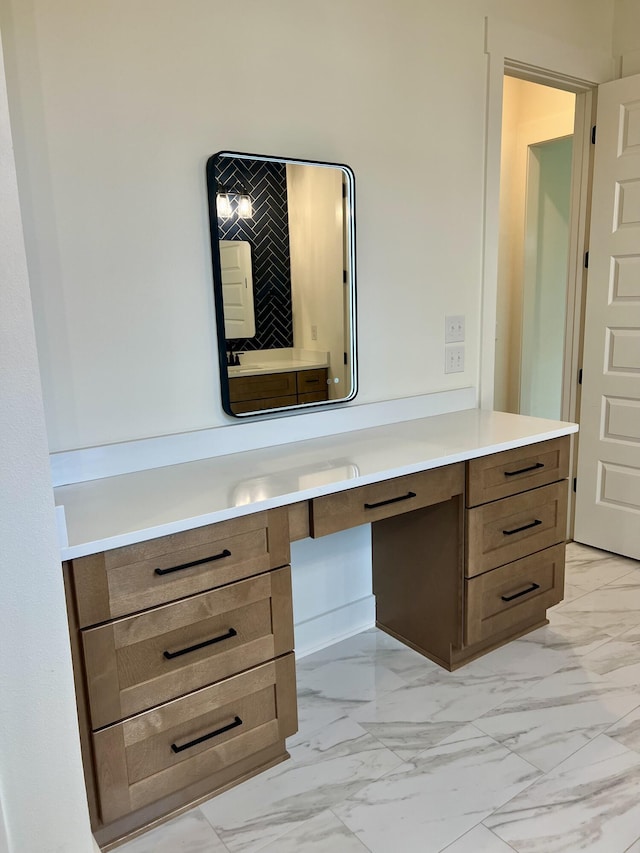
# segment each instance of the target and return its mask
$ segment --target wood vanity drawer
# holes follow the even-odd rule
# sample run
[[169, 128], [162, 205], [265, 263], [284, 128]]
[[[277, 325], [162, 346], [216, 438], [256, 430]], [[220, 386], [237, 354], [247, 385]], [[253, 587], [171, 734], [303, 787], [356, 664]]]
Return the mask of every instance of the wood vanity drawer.
[[466, 593], [465, 642], [469, 645], [480, 642], [522, 624], [534, 622], [537, 614], [543, 619], [546, 609], [558, 603], [563, 597], [565, 557], [565, 544], [560, 544], [465, 581]]
[[304, 403], [308, 403], [323, 402], [329, 399], [327, 386], [325, 389], [312, 392], [304, 393], [298, 395], [297, 402], [301, 404]]
[[464, 493], [464, 463], [456, 464], [404, 476], [313, 499], [311, 513], [311, 531], [314, 538], [359, 525], [376, 521], [423, 507], [447, 501], [455, 495]]
[[297, 395], [251, 400], [239, 402], [232, 402], [231, 407], [234, 414], [240, 414], [261, 411], [273, 408], [281, 408], [289, 406], [294, 406], [298, 403], [298, 399]]
[[567, 480], [467, 510], [466, 561], [466, 576], [471, 577], [566, 540], [567, 494], [568, 485]]
[[471, 507], [506, 497], [548, 484], [568, 477], [570, 440], [569, 436], [551, 440], [508, 451], [504, 451], [468, 461], [466, 503]]
[[256, 400], [262, 398], [271, 398], [297, 395], [296, 372], [281, 372], [277, 373], [238, 377], [230, 377], [229, 382], [229, 395], [231, 403], [249, 400]]
[[294, 646], [290, 570], [286, 567], [104, 625], [81, 631], [92, 728], [96, 729], [220, 680], [290, 651]]
[[203, 778], [211, 779], [211, 791], [234, 780], [234, 764], [242, 768], [236, 778], [246, 773], [246, 760], [293, 734], [297, 728], [294, 654], [283, 657], [205, 688], [93, 734], [99, 804], [103, 822], [107, 823], [156, 801]]
[[297, 372], [297, 390], [298, 394], [323, 391], [326, 399], [328, 368], [315, 368], [317, 369], [304, 370]]
[[79, 626], [84, 627], [127, 615], [257, 574], [289, 563], [288, 519], [285, 508], [250, 515], [73, 560], [70, 565], [74, 585]]

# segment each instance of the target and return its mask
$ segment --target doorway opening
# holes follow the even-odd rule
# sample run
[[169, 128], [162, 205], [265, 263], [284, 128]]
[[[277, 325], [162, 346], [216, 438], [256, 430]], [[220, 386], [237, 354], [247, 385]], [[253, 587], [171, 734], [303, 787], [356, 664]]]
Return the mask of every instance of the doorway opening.
[[497, 303], [494, 380], [494, 409], [555, 419], [564, 417], [569, 389], [565, 387], [567, 342], [566, 337], [571, 238], [570, 222], [572, 194], [573, 137], [576, 114], [576, 94], [505, 74], [503, 96]]

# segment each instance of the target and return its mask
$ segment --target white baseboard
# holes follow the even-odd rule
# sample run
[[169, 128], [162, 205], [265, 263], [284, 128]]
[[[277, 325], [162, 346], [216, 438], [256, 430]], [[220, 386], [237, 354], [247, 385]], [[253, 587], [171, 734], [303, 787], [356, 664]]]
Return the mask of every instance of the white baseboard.
[[295, 625], [295, 647], [297, 660], [342, 640], [375, 626], [375, 596], [371, 595], [364, 598]]

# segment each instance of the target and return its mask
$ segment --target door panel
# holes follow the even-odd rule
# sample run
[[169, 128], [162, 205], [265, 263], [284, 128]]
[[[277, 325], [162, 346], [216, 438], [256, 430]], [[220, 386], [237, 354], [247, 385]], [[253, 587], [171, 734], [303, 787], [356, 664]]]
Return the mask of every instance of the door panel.
[[640, 78], [639, 74], [600, 86], [598, 100], [597, 142], [595, 156], [589, 267], [587, 288], [580, 439], [576, 505], [575, 540], [640, 559]]

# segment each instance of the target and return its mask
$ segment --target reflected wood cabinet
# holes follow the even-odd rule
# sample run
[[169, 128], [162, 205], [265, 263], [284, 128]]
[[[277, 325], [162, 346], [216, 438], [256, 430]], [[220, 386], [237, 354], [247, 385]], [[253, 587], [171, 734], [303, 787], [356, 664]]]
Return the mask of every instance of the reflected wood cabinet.
[[306, 403], [328, 401], [328, 367], [304, 370], [252, 375], [241, 377], [232, 377], [228, 380], [230, 404], [235, 414], [245, 413]]
[[390, 479], [70, 561], [64, 567], [85, 776], [93, 831], [103, 849], [288, 757], [284, 741], [297, 730], [290, 548], [292, 539], [322, 536], [365, 523], [371, 523], [376, 625], [450, 671], [546, 622], [546, 609], [563, 598], [569, 436]]

